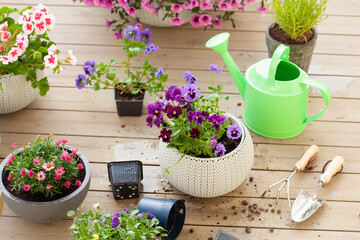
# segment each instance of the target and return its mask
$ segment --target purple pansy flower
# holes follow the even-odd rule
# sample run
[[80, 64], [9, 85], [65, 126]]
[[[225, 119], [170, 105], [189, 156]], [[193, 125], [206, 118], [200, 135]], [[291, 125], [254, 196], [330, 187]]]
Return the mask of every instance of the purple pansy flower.
[[111, 218], [111, 226], [112, 228], [116, 228], [118, 227], [120, 223], [119, 222], [118, 216], [120, 213], [118, 210]]
[[209, 112], [205, 111], [202, 111], [201, 114], [206, 120], [209, 116]]
[[184, 92], [184, 90], [181, 90], [181, 94], [176, 95], [175, 97], [175, 101], [176, 101], [181, 105], [185, 105], [187, 103], [185, 99]]
[[233, 139], [237, 139], [242, 135], [242, 131], [238, 124], [233, 124], [229, 126], [227, 130], [227, 137]]
[[142, 219], [143, 215], [142, 213], [139, 213], [135, 216], [139, 219]]
[[150, 115], [146, 117], [146, 122], [148, 127], [152, 127], [153, 125], [153, 116], [150, 116]]
[[154, 122], [154, 125], [158, 127], [160, 127], [160, 125], [163, 125], [164, 121], [163, 115], [162, 117], [161, 115], [157, 117], [156, 118]]
[[215, 148], [217, 144], [217, 135], [214, 133], [210, 140], [210, 146], [212, 149], [216, 149]]
[[170, 142], [172, 131], [170, 130], [165, 129], [167, 128], [163, 128], [161, 131], [159, 136], [157, 137], [160, 138], [161, 138], [163, 142], [168, 143]]
[[224, 155], [226, 151], [225, 146], [224, 147], [223, 143], [218, 143], [216, 146], [215, 150], [214, 154], [215, 152], [215, 156], [219, 157]]
[[203, 115], [202, 116], [202, 111], [196, 111], [192, 113], [192, 119], [196, 125], [201, 125], [205, 119]]
[[209, 116], [208, 121], [212, 123], [213, 123], [212, 128], [216, 129], [214, 130], [218, 130], [220, 129], [220, 125], [222, 125], [226, 122], [225, 121], [224, 117], [220, 116], [216, 114], [213, 114]]
[[181, 107], [177, 106], [168, 105], [166, 108], [167, 117], [171, 119], [178, 119], [181, 114], [182, 114], [182, 110]]
[[155, 77], [157, 78], [162, 75], [164, 74], [164, 69], [162, 68], [158, 68], [158, 69], [155, 73]]
[[216, 64], [211, 64], [209, 65], [210, 71], [218, 72], [216, 73], [220, 74], [222, 73], [222, 70], [219, 69]]
[[86, 76], [82, 74], [79, 74], [77, 78], [76, 80], [75, 78], [76, 85], [78, 89], [81, 89], [85, 87], [87, 83], [86, 78]]
[[90, 61], [86, 61], [83, 67], [83, 69], [85, 73], [85, 74], [90, 76], [96, 73], [96, 62], [93, 60], [88, 60]]
[[152, 53], [153, 52], [154, 52], [158, 51], [159, 47], [157, 47], [153, 44], [149, 45], [145, 47], [145, 52], [144, 52], [146, 56]]
[[161, 115], [163, 107], [161, 103], [160, 102], [156, 102], [155, 105], [152, 103], [150, 103], [147, 107], [147, 109], [149, 116], [154, 117], [152, 116], [157, 116]]
[[184, 94], [184, 99], [188, 102], [193, 102], [198, 96], [200, 92], [196, 86], [195, 84], [186, 84], [184, 88], [184, 91], [183, 96]]
[[170, 101], [174, 101], [176, 96], [179, 95], [181, 95], [182, 91], [181, 89], [176, 87], [177, 86], [171, 86], [165, 94], [165, 96], [166, 100]]
[[198, 128], [192, 128], [190, 132], [190, 137], [193, 139], [197, 138], [200, 139], [200, 132]]
[[197, 78], [190, 73], [192, 72], [186, 71], [187, 72], [183, 73], [184, 78], [188, 83], [192, 84], [196, 84], [197, 82]]

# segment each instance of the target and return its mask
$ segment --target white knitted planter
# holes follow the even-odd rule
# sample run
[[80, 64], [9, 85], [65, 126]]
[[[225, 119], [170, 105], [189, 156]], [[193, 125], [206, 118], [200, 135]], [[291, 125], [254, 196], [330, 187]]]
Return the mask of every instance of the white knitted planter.
[[[207, 158], [199, 158], [186, 155], [177, 165], [169, 170], [171, 174], [166, 174], [166, 177], [173, 186], [182, 192], [196, 197], [209, 198], [220, 196], [230, 192], [237, 188], [246, 178], [249, 174], [253, 163], [254, 155], [253, 143], [250, 135], [246, 127], [239, 119], [232, 115], [230, 118], [231, 123], [236, 123], [241, 127], [243, 135], [240, 143], [237, 148], [221, 157]], [[162, 172], [167, 168], [174, 165], [179, 160], [182, 155], [175, 148], [167, 148], [167, 144], [160, 140], [159, 147], [159, 159]]]
[[[160, 8], [158, 12], [158, 15], [156, 16], [152, 13], [144, 9], [138, 9], [137, 12], [136, 17], [139, 18], [140, 22], [146, 24], [153, 26], [162, 27], [166, 27], [175, 26], [170, 24], [170, 18], [166, 17], [163, 21], [164, 15], [165, 17], [166, 12], [164, 8]], [[189, 22], [192, 16], [191, 10], [185, 9], [183, 9], [179, 16], [184, 22], [184, 24]]]
[[[19, 110], [25, 107], [34, 101], [40, 90], [32, 88], [30, 81], [26, 81], [26, 75], [13, 75], [13, 73], [0, 76], [0, 83], [2, 83], [2, 90], [0, 90], [0, 114], [5, 114], [14, 112]], [[37, 74], [39, 79], [43, 77], [43, 71], [38, 71]]]

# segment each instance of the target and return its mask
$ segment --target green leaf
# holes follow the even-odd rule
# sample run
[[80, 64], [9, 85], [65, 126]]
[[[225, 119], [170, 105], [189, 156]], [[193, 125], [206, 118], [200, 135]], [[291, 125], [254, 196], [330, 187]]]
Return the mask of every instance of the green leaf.
[[75, 216], [75, 212], [72, 210], [71, 210], [67, 212], [67, 216], [70, 217], [74, 217]]
[[93, 88], [96, 92], [97, 91], [100, 90], [100, 86], [98, 82], [95, 82]]
[[37, 83], [36, 84], [40, 91], [40, 95], [43, 96], [45, 96], [49, 89], [49, 83], [47, 77], [42, 78], [41, 80], [37, 81]]

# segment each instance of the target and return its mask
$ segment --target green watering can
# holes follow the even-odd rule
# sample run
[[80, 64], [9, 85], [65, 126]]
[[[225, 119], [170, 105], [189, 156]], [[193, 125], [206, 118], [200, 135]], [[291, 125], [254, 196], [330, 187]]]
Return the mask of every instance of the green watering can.
[[[206, 42], [206, 47], [210, 48], [219, 53], [222, 57], [244, 101], [245, 106], [243, 117], [245, 123], [253, 132], [266, 137], [280, 139], [292, 138], [303, 132], [307, 123], [312, 121], [318, 118], [325, 113], [331, 99], [331, 92], [329, 88], [321, 82], [311, 79], [304, 71], [294, 64], [289, 61], [289, 47], [282, 45], [278, 46], [271, 59], [265, 59], [258, 62], [248, 68], [244, 78], [227, 49], [228, 43], [229, 33], [222, 33], [213, 37]], [[307, 111], [309, 88], [311, 86], [319, 89], [324, 100], [326, 107], [314, 116], [308, 117], [306, 115]]]

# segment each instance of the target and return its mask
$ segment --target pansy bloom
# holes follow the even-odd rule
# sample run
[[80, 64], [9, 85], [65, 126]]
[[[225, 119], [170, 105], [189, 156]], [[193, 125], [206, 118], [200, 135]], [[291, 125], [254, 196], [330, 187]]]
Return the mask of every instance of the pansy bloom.
[[227, 137], [233, 139], [237, 139], [242, 135], [242, 131], [238, 124], [233, 124], [229, 126], [227, 130]]

